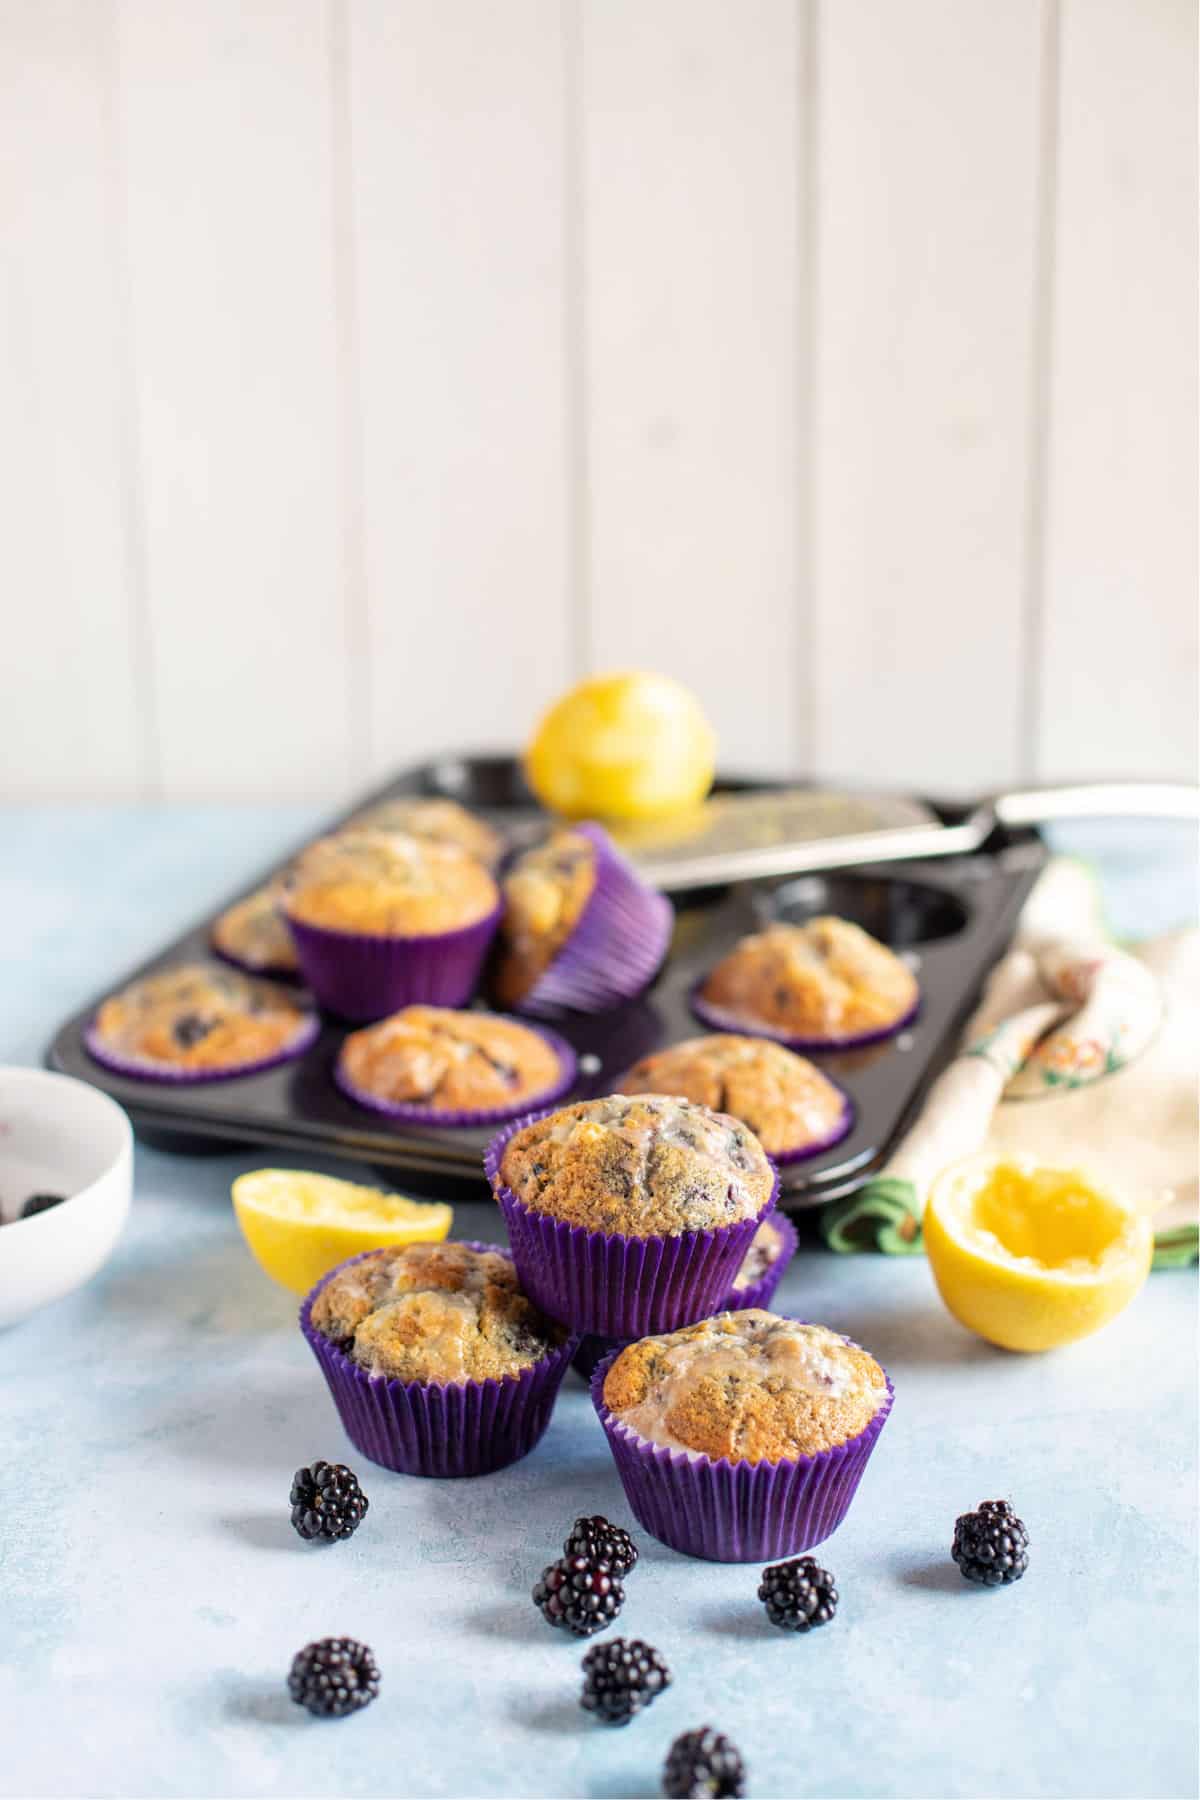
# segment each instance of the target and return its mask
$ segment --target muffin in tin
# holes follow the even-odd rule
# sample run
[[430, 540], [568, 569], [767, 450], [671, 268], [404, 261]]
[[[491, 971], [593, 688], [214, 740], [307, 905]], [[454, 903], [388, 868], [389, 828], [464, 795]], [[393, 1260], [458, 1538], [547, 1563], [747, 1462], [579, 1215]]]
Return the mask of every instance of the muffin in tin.
[[282, 976], [294, 975], [299, 967], [294, 942], [281, 908], [285, 887], [285, 878], [280, 876], [227, 908], [216, 920], [211, 931], [212, 946], [224, 959], [252, 973]]
[[492, 1245], [448, 1242], [373, 1250], [338, 1267], [323, 1279], [301, 1308], [301, 1327], [321, 1367], [349, 1437], [367, 1457], [399, 1472], [432, 1476], [461, 1476], [485, 1473], [513, 1462], [533, 1448], [544, 1431], [574, 1343], [563, 1327], [545, 1317], [522, 1291], [510, 1256]]
[[529, 1290], [546, 1310], [581, 1332], [625, 1338], [702, 1317], [723, 1300], [760, 1220], [774, 1202], [777, 1174], [753, 1133], [738, 1121], [673, 1097], [616, 1095], [566, 1106], [544, 1117], [507, 1127], [492, 1141], [484, 1166], [507, 1220], [515, 1261]]
[[499, 916], [499, 894], [491, 875], [479, 861], [454, 847], [375, 829], [361, 829], [320, 840], [300, 855], [288, 875], [285, 910], [305, 978], [322, 1004], [350, 1019], [372, 1021], [411, 1003], [459, 1006], [472, 994]]
[[177, 965], [141, 978], [102, 1003], [86, 1035], [87, 1048], [96, 1060], [117, 1071], [147, 1079], [175, 1081], [211, 1080], [249, 1073], [300, 1054], [316, 1036], [317, 1022], [311, 1008], [293, 991], [214, 962]]
[[814, 918], [803, 924], [776, 923], [741, 939], [693, 991], [693, 1008], [704, 1022], [718, 1028], [770, 1036], [797, 1048], [837, 1047], [869, 1042], [890, 1035], [915, 1015], [919, 995], [915, 976], [898, 955], [850, 921], [830, 916]]
[[345, 1038], [336, 1068], [337, 1084], [357, 1103], [408, 1122], [448, 1125], [473, 1125], [502, 1119], [560, 1098], [574, 1082], [577, 1060], [569, 1045], [556, 1034], [496, 1014], [417, 1005], [406, 1008]]
[[645, 1528], [676, 1549], [717, 1560], [763, 1560], [796, 1553], [822, 1541], [842, 1521], [892, 1403], [887, 1374], [868, 1353], [826, 1328], [751, 1309], [718, 1315], [681, 1330], [631, 1343], [597, 1368], [591, 1389], [632, 1509]]
[[631, 998], [648, 986], [665, 957], [675, 918], [669, 900], [644, 884], [601, 827], [588, 823], [552, 832], [546, 840], [518, 857], [503, 879], [503, 911], [491, 987], [499, 1005], [546, 1017], [567, 1011], [597, 1012]]
[[845, 1093], [809, 1061], [770, 1039], [727, 1033], [695, 1037], [648, 1056], [632, 1066], [618, 1083], [618, 1092], [677, 1095], [736, 1117], [748, 1124], [774, 1162], [794, 1161], [816, 1154], [841, 1140], [851, 1128], [853, 1112]]
[[504, 839], [486, 821], [450, 799], [407, 796], [380, 801], [357, 814], [348, 823], [347, 830], [367, 828], [384, 830], [462, 850], [493, 872], [498, 867], [504, 853]]

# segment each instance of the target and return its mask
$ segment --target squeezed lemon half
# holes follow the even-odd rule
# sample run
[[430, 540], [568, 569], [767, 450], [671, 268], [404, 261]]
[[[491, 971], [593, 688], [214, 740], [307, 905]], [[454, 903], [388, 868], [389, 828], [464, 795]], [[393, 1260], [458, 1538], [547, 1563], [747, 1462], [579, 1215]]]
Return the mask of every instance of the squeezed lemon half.
[[231, 1186], [236, 1216], [249, 1249], [266, 1274], [295, 1294], [305, 1295], [325, 1273], [344, 1260], [369, 1249], [446, 1239], [452, 1220], [452, 1208], [442, 1203], [424, 1203], [344, 1180], [304, 1171], [262, 1169], [239, 1176]]
[[565, 693], [542, 718], [526, 751], [525, 767], [530, 786], [545, 807], [566, 817], [622, 821], [648, 820], [693, 808], [708, 792], [714, 774], [716, 739], [698, 701], [687, 688], [671, 678], [647, 672], [623, 672], [588, 678]]
[[924, 1244], [944, 1304], [960, 1322], [994, 1344], [1011, 1350], [1042, 1351], [1091, 1335], [1123, 1310], [1145, 1281], [1153, 1252], [1153, 1231], [1146, 1216], [1083, 1171], [1046, 1168], [1029, 1161], [975, 1157], [950, 1165], [934, 1183], [924, 1217]]

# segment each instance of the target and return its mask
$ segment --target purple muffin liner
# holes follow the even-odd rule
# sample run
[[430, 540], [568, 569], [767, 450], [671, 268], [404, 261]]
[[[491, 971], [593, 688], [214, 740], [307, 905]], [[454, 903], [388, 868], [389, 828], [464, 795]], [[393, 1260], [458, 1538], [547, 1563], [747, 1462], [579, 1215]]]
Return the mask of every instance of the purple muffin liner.
[[627, 1340], [673, 1329], [705, 1317], [719, 1309], [759, 1224], [774, 1205], [778, 1190], [777, 1170], [769, 1199], [755, 1217], [705, 1231], [639, 1237], [588, 1231], [529, 1209], [499, 1177], [500, 1162], [509, 1139], [540, 1113], [513, 1121], [496, 1134], [485, 1151], [484, 1170], [508, 1225], [511, 1249], [525, 1291], [545, 1313], [568, 1324], [573, 1331]]
[[631, 1509], [640, 1524], [658, 1540], [684, 1554], [713, 1561], [766, 1563], [807, 1551], [831, 1536], [845, 1517], [876, 1442], [890, 1412], [894, 1396], [889, 1379], [884, 1403], [862, 1433], [841, 1445], [809, 1457], [768, 1462], [732, 1462], [657, 1446], [620, 1422], [603, 1403], [603, 1384], [617, 1351], [599, 1363], [591, 1378], [591, 1398], [606, 1434]]
[[559, 1074], [544, 1091], [525, 1096], [515, 1104], [505, 1107], [453, 1110], [415, 1103], [388, 1101], [355, 1084], [342, 1066], [343, 1049], [334, 1070], [334, 1081], [344, 1094], [358, 1105], [406, 1124], [428, 1125], [446, 1129], [475, 1127], [498, 1124], [519, 1114], [526, 1115], [532, 1109], [540, 1110], [560, 1100], [576, 1084], [578, 1062], [574, 1048], [557, 1033], [543, 1026], [534, 1026], [525, 1021], [510, 1020], [526, 1031], [533, 1032], [549, 1045], [559, 1060]]
[[[798, 1237], [794, 1226], [784, 1214], [776, 1212], [764, 1216], [760, 1224], [768, 1220], [780, 1233], [782, 1244], [778, 1255], [757, 1281], [740, 1290], [732, 1287], [718, 1311], [734, 1311], [758, 1308], [769, 1310], [780, 1281], [798, 1246]], [[585, 1334], [572, 1358], [572, 1368], [588, 1381], [601, 1360], [630, 1341]]]
[[[693, 1014], [710, 1029], [769, 1039], [795, 1051], [835, 1051], [861, 1048], [891, 1038], [914, 1020], [920, 1008], [920, 996], [897, 1020], [885, 1027], [857, 1034], [838, 1037], [810, 1037], [793, 1035], [716, 1005], [704, 999], [700, 991], [707, 976], [703, 976], [690, 989], [689, 1002]], [[830, 1147], [822, 1144], [818, 1149]]]
[[356, 1022], [373, 1022], [411, 1003], [458, 1007], [471, 998], [500, 916], [499, 905], [483, 918], [453, 931], [412, 936], [390, 936], [335, 930], [288, 917], [305, 983], [325, 1009]]
[[149, 1059], [124, 1056], [105, 1047], [93, 1020], [84, 1033], [84, 1045], [91, 1057], [102, 1066], [129, 1078], [181, 1086], [228, 1080], [259, 1073], [298, 1057], [310, 1048], [319, 1033], [320, 1023], [315, 1013], [309, 1013], [303, 1018], [292, 1038], [278, 1051], [252, 1061], [200, 1069], [175, 1067]]
[[[300, 1309], [299, 1324], [326, 1380], [344, 1429], [357, 1450], [380, 1466], [401, 1474], [440, 1478], [462, 1478], [492, 1473], [521, 1459], [537, 1445], [547, 1428], [560, 1385], [577, 1342], [569, 1335], [558, 1349], [518, 1375], [445, 1384], [409, 1382], [368, 1374], [311, 1323], [312, 1306], [324, 1285], [342, 1269], [363, 1258], [358, 1255], [328, 1272], [307, 1296]], [[463, 1240], [470, 1249], [508, 1254], [502, 1246]]]
[[590, 840], [596, 850], [594, 887], [569, 937], [529, 991], [519, 1000], [517, 1011], [547, 1018], [568, 1011], [591, 1013], [605, 1010], [634, 997], [650, 984], [667, 954], [675, 920], [670, 900], [644, 883], [602, 828], [591, 822], [573, 828]]

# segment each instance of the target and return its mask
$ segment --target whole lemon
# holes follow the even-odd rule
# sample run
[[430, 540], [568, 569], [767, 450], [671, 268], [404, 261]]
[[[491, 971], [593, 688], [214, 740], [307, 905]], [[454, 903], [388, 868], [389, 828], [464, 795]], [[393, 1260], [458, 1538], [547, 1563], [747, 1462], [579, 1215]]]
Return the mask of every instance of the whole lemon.
[[696, 697], [680, 683], [663, 675], [635, 671], [598, 675], [582, 681], [557, 700], [541, 720], [525, 753], [525, 771], [535, 795], [550, 810], [570, 818], [589, 817], [616, 821], [653, 819], [688, 809], [703, 799], [712, 784], [717, 739]]

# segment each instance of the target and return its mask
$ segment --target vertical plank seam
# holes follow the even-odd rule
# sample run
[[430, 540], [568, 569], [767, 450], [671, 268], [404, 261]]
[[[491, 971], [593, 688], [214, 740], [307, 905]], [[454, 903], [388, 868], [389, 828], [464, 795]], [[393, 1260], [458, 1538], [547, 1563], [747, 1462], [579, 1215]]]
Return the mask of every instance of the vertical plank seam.
[[816, 657], [818, 651], [816, 529], [817, 513], [817, 377], [819, 192], [818, 187], [819, 109], [818, 0], [796, 0], [796, 63], [797, 151], [800, 162], [796, 227], [796, 368], [794, 381], [796, 477], [794, 541], [796, 626], [795, 709], [791, 738], [797, 776], [815, 774], [818, 748]]
[[358, 265], [353, 205], [353, 127], [350, 96], [351, 46], [348, 0], [328, 0], [328, 29], [331, 184], [331, 245], [338, 450], [338, 501], [347, 719], [347, 763], [352, 781], [360, 781], [374, 773], [373, 709], [374, 699], [370, 654], [371, 634], [370, 597], [367, 564]]
[[138, 797], [142, 800], [161, 800], [165, 794], [153, 611], [150, 588], [148, 537], [145, 507], [144, 459], [137, 385], [137, 355], [124, 146], [121, 128], [121, 60], [117, 0], [105, 0], [103, 31], [104, 50], [103, 101], [105, 116], [105, 192], [110, 234], [116, 341], [113, 347], [117, 397], [117, 446], [121, 523], [129, 621], [131, 674], [137, 709], [140, 775]]
[[581, 0], [561, 0], [563, 93], [564, 171], [563, 206], [565, 406], [568, 606], [568, 653], [573, 679], [578, 679], [590, 671], [594, 651], [592, 608], [592, 521], [590, 484], [588, 362], [587, 333], [583, 73], [584, 44]]
[[1042, 764], [1043, 706], [1050, 467], [1051, 381], [1056, 283], [1061, 37], [1060, 0], [1043, 0], [1041, 75], [1038, 118], [1039, 148], [1034, 242], [1024, 569], [1021, 626], [1021, 695], [1018, 709], [1015, 766], [1022, 781], [1046, 777]]

